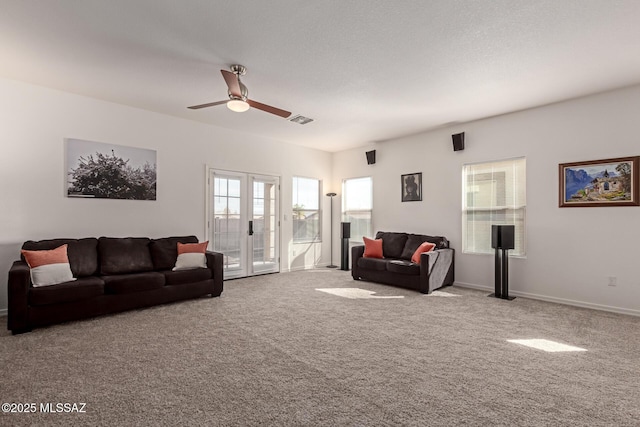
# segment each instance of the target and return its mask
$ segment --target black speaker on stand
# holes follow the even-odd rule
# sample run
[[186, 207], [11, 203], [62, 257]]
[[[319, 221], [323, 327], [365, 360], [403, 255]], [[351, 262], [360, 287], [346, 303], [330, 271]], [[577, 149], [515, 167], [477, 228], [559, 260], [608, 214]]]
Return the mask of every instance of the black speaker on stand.
[[508, 291], [508, 257], [507, 250], [515, 248], [515, 225], [492, 225], [492, 235], [491, 244], [495, 251], [495, 262], [494, 266], [495, 274], [495, 292], [488, 296], [498, 298], [509, 300], [515, 299], [515, 297], [510, 297]]
[[350, 222], [342, 222], [341, 225], [341, 270], [349, 271], [349, 240], [351, 235], [350, 232]]

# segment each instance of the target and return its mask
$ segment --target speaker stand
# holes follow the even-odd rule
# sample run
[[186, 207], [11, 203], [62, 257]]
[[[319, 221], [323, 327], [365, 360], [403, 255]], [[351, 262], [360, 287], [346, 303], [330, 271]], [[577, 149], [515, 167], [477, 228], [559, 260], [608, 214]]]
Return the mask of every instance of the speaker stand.
[[341, 270], [348, 271], [349, 269], [349, 238], [342, 238], [341, 247]]
[[495, 248], [495, 255], [494, 265], [495, 275], [495, 292], [487, 296], [508, 300], [514, 300], [516, 297], [509, 296], [508, 291], [508, 255], [506, 249], [502, 249], [502, 253], [500, 257], [499, 248]]

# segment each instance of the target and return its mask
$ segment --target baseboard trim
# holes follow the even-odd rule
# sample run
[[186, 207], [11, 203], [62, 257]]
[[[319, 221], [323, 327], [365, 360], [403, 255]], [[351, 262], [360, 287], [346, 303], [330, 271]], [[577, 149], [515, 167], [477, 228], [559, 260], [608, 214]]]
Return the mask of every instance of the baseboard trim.
[[[298, 267], [294, 267], [282, 270], [280, 271], [283, 273], [288, 272], [299, 271], [312, 270], [316, 270], [324, 268], [325, 268], [330, 264], [325, 263], [324, 264], [306, 265], [308, 266]], [[340, 270], [340, 268], [334, 268], [332, 269], [327, 269], [330, 270]]]
[[[591, 303], [561, 298], [553, 297], [544, 295], [515, 291], [511, 289], [509, 291], [509, 295], [514, 296], [518, 296], [533, 299], [562, 304], [610, 312], [635, 316], [640, 317], [640, 310], [637, 310]], [[494, 288], [487, 286], [455, 281], [453, 285], [457, 286], [479, 290], [490, 292], [494, 292]]]
[[8, 309], [0, 309], [0, 317], [7, 316], [8, 314]]

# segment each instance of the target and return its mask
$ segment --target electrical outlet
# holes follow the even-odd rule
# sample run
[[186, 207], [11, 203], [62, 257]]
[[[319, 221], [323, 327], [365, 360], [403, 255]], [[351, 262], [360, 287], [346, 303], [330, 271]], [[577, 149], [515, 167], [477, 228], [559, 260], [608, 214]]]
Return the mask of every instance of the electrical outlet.
[[617, 286], [617, 277], [613, 276], [609, 276], [608, 279], [608, 285], [609, 287], [613, 287]]

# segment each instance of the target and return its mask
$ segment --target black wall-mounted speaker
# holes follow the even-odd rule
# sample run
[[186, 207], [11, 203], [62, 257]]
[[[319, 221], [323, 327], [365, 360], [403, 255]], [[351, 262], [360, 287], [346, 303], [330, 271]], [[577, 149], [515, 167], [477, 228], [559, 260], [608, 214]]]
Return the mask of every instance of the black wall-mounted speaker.
[[465, 144], [465, 134], [463, 131], [462, 133], [454, 134], [452, 136], [453, 146], [453, 150], [456, 151], [460, 151], [464, 150]]
[[515, 249], [515, 225], [492, 225], [492, 235], [491, 244], [492, 248], [505, 249]]
[[343, 239], [349, 239], [351, 236], [351, 223], [349, 222], [342, 222], [341, 225], [341, 235]]
[[366, 152], [367, 163], [370, 165], [375, 164], [376, 162], [376, 152], [377, 151], [374, 150]]

